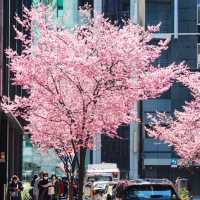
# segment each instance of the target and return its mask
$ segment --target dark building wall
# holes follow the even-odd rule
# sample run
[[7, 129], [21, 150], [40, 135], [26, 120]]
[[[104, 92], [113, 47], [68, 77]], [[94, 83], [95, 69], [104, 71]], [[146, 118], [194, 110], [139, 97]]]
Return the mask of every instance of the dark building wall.
[[[177, 63], [181, 63], [179, 62], [185, 61], [185, 62], [190, 68], [195, 69], [197, 68], [197, 47], [198, 39], [197, 35], [187, 35], [185, 36], [181, 35], [177, 38], [179, 39], [174, 39], [171, 41], [170, 48], [170, 57], [171, 61], [175, 61]], [[192, 33], [196, 33], [196, 29], [192, 30], [195, 31]]]
[[[176, 40], [173, 35], [174, 29], [174, 0], [146, 0], [145, 11], [146, 9], [145, 17], [146, 25], [155, 25], [161, 22], [160, 33], [171, 33], [172, 35], [168, 50], [164, 52], [156, 62], [156, 64], [161, 64], [161, 66], [166, 66], [172, 62], [179, 63], [183, 61], [194, 70], [197, 66], [197, 44], [198, 38], [195, 34], [197, 31], [197, 4], [196, 0], [178, 0], [178, 30], [180, 34]], [[149, 113], [153, 114], [157, 111], [166, 112], [170, 115], [174, 112], [175, 108], [180, 110], [186, 99], [190, 101], [191, 97], [189, 91], [179, 84], [173, 86], [170, 90], [161, 95], [161, 97], [157, 99], [145, 101], [142, 104], [142, 114], [144, 123], [148, 125], [147, 114]], [[122, 170], [129, 170], [129, 148], [122, 149], [119, 141], [113, 142], [109, 139], [102, 137], [102, 161], [117, 162], [121, 169]], [[170, 147], [167, 145], [147, 137], [144, 141], [142, 159], [157, 159], [158, 164], [160, 159], [166, 159], [170, 160], [173, 158], [177, 157]], [[103, 1], [103, 11], [107, 17], [109, 17], [114, 20], [118, 20], [121, 16], [122, 11], [120, 3], [123, 1], [108, 0], [110, 1]], [[125, 160], [124, 158], [119, 156], [119, 152], [115, 151], [115, 144], [120, 149], [117, 151], [123, 151], [127, 155]], [[169, 171], [171, 173], [169, 163], [168, 166], [169, 170], [163, 175], [164, 178]], [[130, 1], [125, 1], [129, 8], [130, 5]], [[156, 170], [152, 175], [157, 173], [156, 177], [160, 176]], [[129, 141], [127, 139], [125, 142], [128, 147]], [[127, 164], [123, 163], [127, 158]], [[147, 168], [146, 172], [151, 173]], [[185, 33], [193, 33], [191, 34], [185, 35]], [[152, 42], [159, 42], [156, 40]], [[127, 17], [129, 17], [129, 13], [128, 13]]]
[[93, 7], [93, 0], [78, 0], [78, 7], [83, 6], [86, 4], [88, 4]]
[[187, 178], [189, 181], [189, 185], [190, 191], [193, 196], [199, 196], [200, 170], [200, 168], [198, 167], [183, 168], [183, 167], [176, 168], [172, 168], [169, 166], [160, 166], [159, 164], [156, 166], [145, 166], [146, 172], [146, 178], [153, 178], [151, 177], [158, 178], [167, 178], [174, 181], [176, 180], [176, 177], [180, 177]]
[[[180, 0], [179, 3], [178, 15], [179, 31], [180, 34], [177, 39], [172, 38], [168, 49], [157, 61], [157, 63], [164, 64], [169, 64], [173, 62], [178, 63], [185, 61], [186, 64], [193, 69], [197, 69], [197, 46], [198, 38], [195, 34], [197, 31], [197, 0], [186, 1], [188, 0]], [[182, 105], [184, 105], [185, 100], [189, 101], [191, 98], [189, 91], [182, 86], [177, 84], [172, 87], [170, 91], [166, 93], [167, 95], [163, 95], [156, 100], [143, 102], [144, 106], [143, 112], [144, 120], [146, 120], [147, 113], [151, 112], [152, 113], [156, 111], [162, 111], [167, 112], [172, 114], [176, 108], [180, 110]], [[165, 1], [157, 0], [146, 0], [146, 22], [148, 25], [148, 21], [152, 25], [150, 22], [158, 22], [167, 19], [166, 16], [171, 13], [167, 23], [163, 23], [167, 25], [165, 26], [164, 31], [161, 24], [161, 33], [172, 33], [172, 28], [171, 24], [174, 19], [173, 11], [173, 0], [163, 0]], [[144, 149], [146, 154], [149, 151], [147, 151], [154, 142], [155, 140], [147, 139], [148, 142], [145, 142]], [[194, 33], [191, 35], [182, 35], [182, 33]], [[169, 4], [172, 4], [170, 7], [172, 11], [169, 11]], [[160, 153], [160, 150], [156, 151]], [[168, 13], [166, 15], [163, 13]], [[150, 140], [153, 142], [149, 142]]]
[[179, 12], [178, 10], [179, 16], [179, 32], [184, 33], [196, 33], [197, 31], [197, 0], [179, 0]]
[[[177, 39], [174, 39], [173, 34], [168, 50], [164, 54], [157, 62], [169, 64], [173, 62], [177, 63], [177, 64], [183, 61], [192, 69], [197, 69], [197, 45], [198, 41], [197, 30], [197, 0], [179, 0], [178, 17], [178, 29], [179, 35]], [[163, 177], [169, 178], [173, 180], [178, 176], [189, 178], [191, 184], [193, 188], [192, 192], [194, 196], [195, 195], [200, 194], [200, 192], [195, 186], [200, 184], [199, 177], [198, 178], [199, 169], [194, 167], [189, 169], [181, 168], [172, 168], [170, 161], [175, 158], [178, 158], [176, 154], [172, 151], [172, 148], [170, 148], [158, 141], [151, 139], [147, 137], [144, 141], [144, 159], [155, 159], [156, 163], [152, 166], [148, 165], [145, 166], [145, 171], [144, 173], [146, 177], [165, 178]], [[181, 107], [184, 105], [185, 101], [190, 101], [192, 97], [191, 96], [189, 91], [180, 84], [177, 84], [172, 87], [167, 96], [162, 95], [162, 97], [155, 100], [143, 102], [143, 110], [144, 122], [146, 119], [146, 114], [150, 112], [155, 114], [155, 111], [163, 111], [173, 115], [175, 109], [181, 110]], [[163, 3], [163, 10], [167, 2], [170, 3], [170, 0], [146, 0], [147, 5], [146, 22], [150, 22], [157, 18], [161, 20], [161, 17], [166, 18], [167, 14], [163, 17], [164, 13], [169, 13], [169, 11], [160, 13], [162, 9], [155, 8], [158, 4], [154, 2], [157, 2]], [[173, 33], [173, 6], [171, 6], [171, 16], [168, 20], [167, 25], [163, 30], [161, 24], [161, 33]], [[161, 163], [161, 159], [164, 159], [169, 163], [162, 166], [158, 164]], [[147, 3], [154, 5], [154, 7], [150, 7]], [[171, 0], [172, 4], [175, 0]], [[161, 8], [161, 5], [157, 6]], [[153, 13], [147, 13], [151, 11]], [[168, 7], [165, 8], [168, 10]]]
[[[16, 25], [14, 18], [16, 12], [20, 17], [22, 14], [22, 5], [29, 6], [31, 5], [31, 0], [19, 0], [15, 1], [11, 0], [0, 0], [0, 52], [0, 89], [0, 96], [4, 95], [12, 97], [16, 94], [21, 95], [21, 88], [13, 86], [12, 87], [10, 79], [13, 75], [9, 71], [7, 65], [9, 62], [4, 53], [5, 48], [12, 48], [20, 52], [21, 48], [21, 44], [14, 39], [15, 33], [13, 29], [13, 25]], [[0, 199], [4, 199], [5, 195], [3, 192], [4, 185], [8, 183], [12, 175], [15, 174], [21, 178], [22, 170], [22, 131], [21, 127], [16, 118], [9, 114], [7, 115], [0, 109], [0, 152], [5, 152], [5, 162], [0, 162]]]
[[[128, 126], [120, 126], [118, 129], [118, 133], [121, 138], [119, 139], [115, 139], [109, 138], [105, 136], [102, 136], [101, 162], [104, 162], [117, 163], [121, 173], [121, 176], [124, 177], [128, 175], [129, 171], [129, 153], [130, 149], [129, 144], [129, 139], [130, 127]], [[128, 19], [130, 16], [130, 1], [128, 0], [102, 0], [102, 10], [105, 16], [109, 18], [113, 22], [117, 22], [118, 25], [122, 25], [122, 19]]]
[[130, 16], [130, 0], [102, 0], [102, 7], [104, 15], [114, 22], [115, 21], [119, 22], [118, 23], [118, 24], [122, 23], [122, 19], [128, 19]]
[[6, 177], [7, 169], [6, 171], [7, 162], [6, 164], [7, 156], [6, 152], [7, 146], [7, 138], [5, 132], [7, 129], [7, 120], [6, 116], [2, 113], [0, 113], [0, 152], [4, 152], [4, 153], [6, 157], [5, 156], [5, 161], [1, 161], [0, 164], [0, 173], [1, 171], [0, 176], [0, 199], [3, 199], [4, 184], [6, 183]]
[[161, 23], [160, 30], [160, 32], [164, 33], [168, 33], [173, 32], [174, 27], [173, 26], [173, 0], [146, 0], [146, 9], [145, 18], [146, 26], [151, 25], [156, 25], [160, 23]]
[[[161, 22], [161, 28], [160, 32], [163, 33], [173, 33], [174, 29], [174, 0], [146, 0], [146, 10], [145, 17], [146, 25], [156, 25]], [[190, 0], [192, 1], [184, 0], [179, 0], [178, 3], [178, 21], [179, 25], [178, 28], [180, 33], [196, 33], [197, 31], [197, 0]]]
[[118, 129], [118, 134], [120, 138], [119, 139], [115, 138], [116, 139], [109, 138], [105, 136], [102, 136], [102, 146], [101, 161], [104, 162], [113, 163], [117, 163], [118, 168], [119, 167], [121, 174], [122, 177], [128, 175], [129, 171], [129, 153], [130, 149], [129, 144], [129, 137], [130, 127], [128, 126], [120, 126]]

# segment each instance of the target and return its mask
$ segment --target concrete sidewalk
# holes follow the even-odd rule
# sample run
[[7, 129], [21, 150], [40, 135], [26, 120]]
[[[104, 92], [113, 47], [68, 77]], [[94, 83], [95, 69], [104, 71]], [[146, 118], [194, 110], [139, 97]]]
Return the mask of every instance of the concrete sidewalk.
[[200, 200], [200, 196], [195, 196], [194, 195], [193, 200]]

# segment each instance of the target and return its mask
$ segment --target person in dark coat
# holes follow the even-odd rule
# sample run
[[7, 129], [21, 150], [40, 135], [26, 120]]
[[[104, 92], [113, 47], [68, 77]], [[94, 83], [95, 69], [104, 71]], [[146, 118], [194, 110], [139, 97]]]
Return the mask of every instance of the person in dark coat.
[[34, 186], [35, 182], [35, 181], [38, 177], [38, 175], [34, 175], [31, 181], [31, 190], [30, 188], [29, 193], [32, 199], [35, 200], [34, 198], [33, 191]]
[[10, 200], [21, 200], [21, 192], [23, 191], [23, 187], [22, 183], [19, 179], [18, 176], [14, 175], [13, 175], [10, 182], [8, 186], [8, 193]]
[[38, 175], [34, 175], [31, 181], [31, 186], [34, 187], [35, 181], [38, 177]]
[[63, 177], [62, 180], [62, 187], [61, 194], [62, 192], [64, 197], [65, 195], [65, 198], [68, 194], [68, 181], [67, 177]]
[[33, 188], [33, 200], [38, 200], [39, 198], [39, 190], [38, 185], [41, 179], [42, 181], [43, 177], [43, 173], [42, 170], [39, 174], [39, 175], [35, 180], [35, 182]]
[[60, 183], [57, 178], [56, 175], [52, 175], [51, 178], [50, 184], [51, 184], [48, 189], [49, 200], [58, 200], [60, 195]]
[[46, 172], [43, 173], [43, 178], [39, 181], [38, 185], [39, 191], [39, 196], [38, 200], [48, 200], [48, 187], [52, 184], [49, 184], [48, 175], [48, 173]]

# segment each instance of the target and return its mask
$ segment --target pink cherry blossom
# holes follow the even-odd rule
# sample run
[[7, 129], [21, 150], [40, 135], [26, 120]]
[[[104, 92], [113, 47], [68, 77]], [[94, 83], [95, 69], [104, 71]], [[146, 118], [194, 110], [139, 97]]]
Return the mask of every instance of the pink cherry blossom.
[[[160, 119], [153, 122], [153, 129], [148, 130], [149, 134], [152, 136], [164, 141], [169, 144], [173, 146], [175, 150], [181, 158], [184, 164], [190, 164], [192, 161], [200, 163], [200, 120], [199, 116], [200, 110], [200, 72], [195, 72], [179, 77], [178, 80], [183, 84], [190, 89], [192, 96], [193, 94], [193, 99], [191, 102], [187, 102], [183, 107], [183, 111], [175, 111], [174, 118], [170, 118], [166, 119], [166, 115], [160, 114]], [[162, 125], [165, 124], [165, 126]]]
[[[20, 54], [11, 49], [7, 50], [7, 55], [11, 60], [10, 69], [15, 75], [13, 82], [14, 85], [19, 85], [28, 92], [28, 98], [23, 98], [17, 97], [11, 103], [6, 97], [2, 105], [6, 111], [25, 118], [29, 123], [27, 127], [32, 134], [32, 141], [43, 149], [53, 148], [59, 151], [59, 154], [73, 154], [79, 151], [80, 148], [93, 148], [93, 137], [98, 134], [105, 134], [111, 137], [117, 137], [116, 129], [122, 124], [128, 124], [137, 120], [137, 115], [133, 109], [135, 104], [140, 100], [157, 97], [162, 93], [170, 88], [174, 81], [186, 72], [186, 68], [183, 64], [177, 65], [173, 63], [163, 68], [154, 65], [155, 61], [159, 58], [162, 52], [167, 49], [167, 43], [170, 41], [161, 42], [156, 45], [152, 44], [153, 32], [159, 27], [151, 27], [150, 31], [145, 31], [144, 28], [129, 22], [120, 28], [113, 25], [100, 14], [87, 24], [75, 27], [73, 30], [61, 29], [53, 22], [53, 17], [45, 6], [40, 6], [36, 9], [29, 11], [25, 8], [23, 19], [16, 18], [18, 23], [21, 24], [25, 31], [23, 33], [18, 30], [16, 39], [20, 40], [24, 48]], [[31, 34], [26, 34], [28, 30]]]

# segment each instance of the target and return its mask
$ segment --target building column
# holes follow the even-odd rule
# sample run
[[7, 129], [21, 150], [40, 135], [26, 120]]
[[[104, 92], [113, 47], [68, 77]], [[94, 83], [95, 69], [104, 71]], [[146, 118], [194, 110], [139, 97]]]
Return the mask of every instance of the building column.
[[145, 26], [145, 0], [130, 0], [130, 17], [131, 21], [135, 24], [140, 24], [141, 26]]
[[[140, 135], [139, 124], [137, 123], [134, 123], [130, 124], [130, 138], [129, 142], [130, 147], [129, 158], [130, 163], [129, 170], [129, 178], [131, 179], [135, 179], [139, 178], [139, 144], [140, 146], [139, 137], [140, 139], [139, 133]], [[143, 13], [145, 10], [145, 4], [144, 0], [130, 0], [130, 18], [132, 22], [131, 23], [144, 25], [145, 17], [145, 13]], [[139, 101], [133, 108], [138, 115], [139, 117]]]
[[[93, 164], [96, 164], [101, 163], [101, 134], [99, 134], [94, 137], [94, 142], [93, 157]], [[98, 13], [102, 13], [102, 4], [103, 0], [94, 0], [94, 16], [98, 14]]]
[[64, 19], [63, 20], [64, 25], [68, 28], [72, 28], [76, 25], [77, 25], [79, 19], [78, 6], [78, 0], [66, 0], [68, 1], [64, 1], [63, 4]]
[[[131, 179], [135, 179], [139, 178], [139, 147], [140, 143], [139, 140], [140, 136], [139, 135], [140, 131], [139, 128], [139, 124], [137, 123], [133, 123], [131, 124], [130, 125], [130, 137], [129, 142], [130, 148], [129, 157], [130, 161], [129, 172], [129, 178]], [[134, 106], [134, 110], [138, 113], [139, 113], [139, 103], [138, 103]]]
[[139, 20], [138, 19], [138, 7], [139, 9], [138, 3], [139, 5], [138, 0], [130, 0], [130, 17], [131, 21], [135, 24], [137, 24]]
[[4, 51], [3, 46], [3, 13], [4, 15], [3, 9], [4, 7], [3, 0], [0, 0], [0, 52], [1, 50], [0, 57], [0, 96], [2, 96], [3, 92], [3, 54], [2, 52]]
[[101, 134], [99, 134], [95, 136], [94, 139], [94, 146], [95, 144], [93, 151], [93, 164], [97, 164], [101, 163]]
[[177, 39], [178, 39], [178, 0], [174, 0], [174, 38]]
[[103, 0], [94, 0], [94, 15], [99, 14], [97, 13], [102, 13]]

